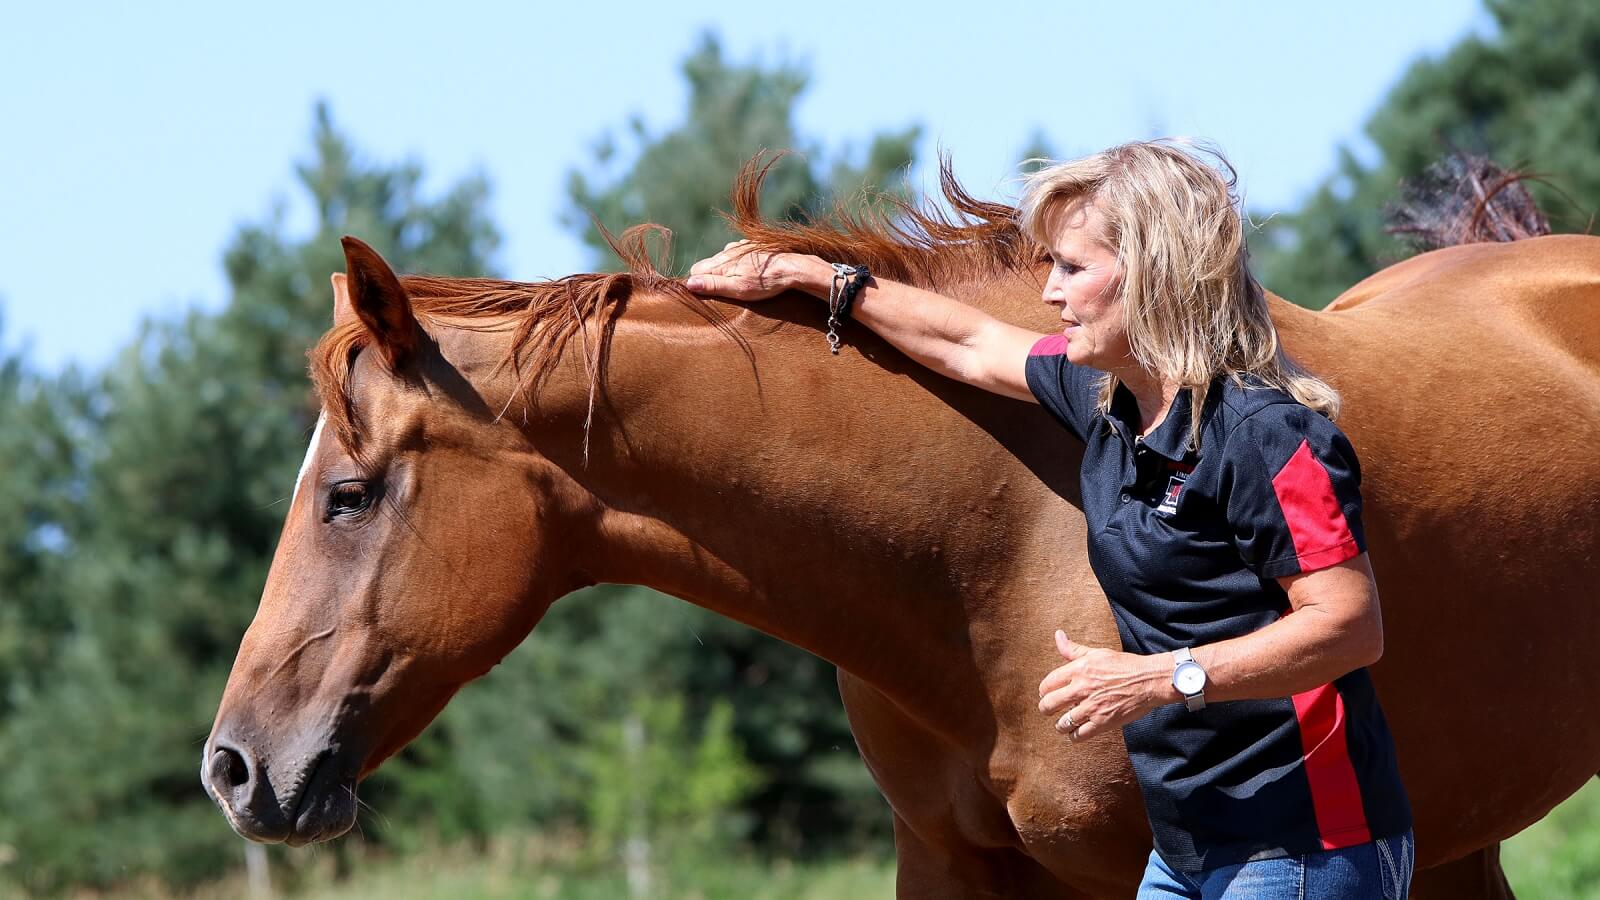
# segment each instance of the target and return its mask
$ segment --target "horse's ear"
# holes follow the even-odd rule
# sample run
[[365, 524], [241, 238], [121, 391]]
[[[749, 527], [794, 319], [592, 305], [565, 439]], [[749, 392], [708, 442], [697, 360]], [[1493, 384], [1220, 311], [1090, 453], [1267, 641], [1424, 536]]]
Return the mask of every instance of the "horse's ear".
[[334, 297], [333, 325], [338, 326], [354, 321], [358, 318], [350, 298], [348, 276], [343, 272], [336, 272], [331, 275], [331, 281]]
[[365, 243], [347, 235], [341, 241], [346, 257], [347, 273], [332, 276], [335, 295], [334, 323], [358, 319], [366, 327], [391, 370], [399, 370], [412, 356], [418, 344], [418, 328], [409, 299], [398, 277], [378, 253]]

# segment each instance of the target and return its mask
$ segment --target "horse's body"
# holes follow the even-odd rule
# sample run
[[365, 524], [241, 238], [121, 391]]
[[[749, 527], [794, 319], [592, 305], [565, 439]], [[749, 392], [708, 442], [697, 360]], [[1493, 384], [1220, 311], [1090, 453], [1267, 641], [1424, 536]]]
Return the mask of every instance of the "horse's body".
[[[246, 836], [300, 842], [348, 828], [342, 805], [313, 795], [353, 783], [417, 733], [460, 684], [490, 668], [564, 592], [594, 581], [646, 584], [738, 619], [832, 660], [863, 758], [894, 811], [901, 897], [1130, 896], [1150, 847], [1145, 815], [1119, 737], [1069, 744], [1037, 710], [1037, 683], [1053, 665], [1056, 626], [1089, 644], [1117, 645], [1108, 606], [1087, 564], [1076, 474], [1083, 448], [1036, 407], [982, 393], [924, 371], [858, 326], [834, 358], [816, 328], [816, 304], [792, 297], [729, 312], [725, 328], [662, 279], [637, 278], [608, 331], [601, 312], [540, 364], [536, 404], [522, 390], [526, 373], [495, 365], [527, 338], [510, 312], [486, 321], [470, 304], [427, 304], [439, 281], [405, 283], [434, 342], [395, 356], [401, 380], [363, 351], [347, 386], [365, 429], [363, 458], [385, 470], [405, 528], [375, 517], [359, 553], [324, 533], [317, 490], [353, 469], [350, 453], [326, 439], [312, 449], [258, 616], [245, 640], [207, 748], [208, 786]], [[1600, 462], [1600, 238], [1562, 237], [1445, 250], [1400, 264], [1353, 288], [1332, 312], [1312, 313], [1273, 299], [1273, 313], [1289, 351], [1344, 392], [1343, 426], [1363, 460], [1366, 530], [1385, 610], [1387, 652], [1374, 671], [1417, 817], [1419, 896], [1504, 896], [1495, 849], [1600, 771], [1600, 696], [1587, 669], [1600, 633]], [[1038, 301], [1038, 271], [1026, 268], [922, 280], [1014, 323], [1051, 332], [1056, 316]], [[352, 255], [352, 285], [369, 284], [362, 320], [388, 357], [381, 319], [396, 300], [373, 301], [372, 260]], [[894, 264], [866, 249], [875, 271], [895, 276]]]

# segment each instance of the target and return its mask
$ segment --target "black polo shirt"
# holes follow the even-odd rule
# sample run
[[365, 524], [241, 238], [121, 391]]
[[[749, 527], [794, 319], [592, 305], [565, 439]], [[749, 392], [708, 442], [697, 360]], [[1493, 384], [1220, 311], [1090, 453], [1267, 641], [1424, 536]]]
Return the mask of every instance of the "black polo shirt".
[[[1137, 439], [1138, 409], [1130, 392], [1119, 386], [1108, 416], [1098, 410], [1101, 372], [1067, 362], [1064, 337], [1051, 335], [1036, 344], [1025, 367], [1029, 387], [1042, 406], [1085, 444], [1081, 481], [1090, 563], [1110, 602], [1125, 651], [1148, 655], [1203, 645], [1253, 632], [1292, 611], [1278, 578], [1335, 565], [1364, 552], [1358, 462], [1349, 441], [1333, 423], [1277, 389], [1220, 378], [1211, 386], [1203, 411], [1200, 450], [1190, 451], [1191, 391], [1180, 391], [1164, 421], [1144, 439]], [[1125, 741], [1144, 796], [1158, 851], [1171, 867], [1191, 873], [1252, 860], [1344, 847], [1403, 833], [1412, 825], [1409, 805], [1399, 779], [1393, 743], [1365, 668], [1308, 692], [1278, 699], [1216, 702], [1193, 714], [1181, 702], [1164, 705], [1124, 728]]]

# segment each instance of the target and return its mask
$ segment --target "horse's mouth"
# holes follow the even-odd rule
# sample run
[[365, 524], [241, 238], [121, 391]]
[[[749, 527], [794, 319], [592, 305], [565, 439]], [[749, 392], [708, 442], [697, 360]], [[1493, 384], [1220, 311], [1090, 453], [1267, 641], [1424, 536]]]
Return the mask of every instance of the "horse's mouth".
[[344, 765], [337, 754], [326, 753], [321, 756], [308, 776], [291, 821], [292, 827], [283, 842], [294, 847], [333, 839], [349, 831], [354, 825], [357, 813], [356, 780], [349, 767]]

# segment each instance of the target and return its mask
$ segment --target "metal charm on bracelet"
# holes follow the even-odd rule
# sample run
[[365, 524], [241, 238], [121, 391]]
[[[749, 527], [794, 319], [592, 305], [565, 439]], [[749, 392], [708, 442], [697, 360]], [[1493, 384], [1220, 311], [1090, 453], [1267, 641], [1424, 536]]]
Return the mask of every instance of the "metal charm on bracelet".
[[841, 263], [833, 263], [834, 274], [830, 283], [828, 300], [829, 312], [827, 323], [827, 338], [832, 354], [837, 355], [841, 341], [839, 330], [841, 322], [841, 312], [846, 297], [845, 292], [850, 278], [856, 275], [856, 267]]

